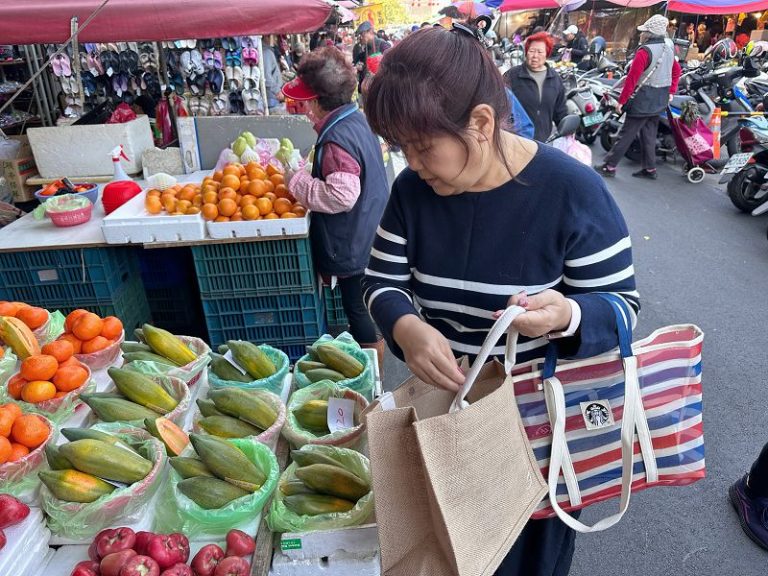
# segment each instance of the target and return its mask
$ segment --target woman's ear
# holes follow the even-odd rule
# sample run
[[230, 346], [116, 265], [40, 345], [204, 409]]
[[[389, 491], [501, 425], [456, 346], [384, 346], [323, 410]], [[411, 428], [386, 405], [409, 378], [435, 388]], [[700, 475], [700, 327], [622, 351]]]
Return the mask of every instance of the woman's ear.
[[492, 141], [495, 129], [495, 112], [493, 108], [486, 104], [480, 104], [473, 109], [470, 115], [469, 127], [471, 131], [479, 135], [482, 141]]

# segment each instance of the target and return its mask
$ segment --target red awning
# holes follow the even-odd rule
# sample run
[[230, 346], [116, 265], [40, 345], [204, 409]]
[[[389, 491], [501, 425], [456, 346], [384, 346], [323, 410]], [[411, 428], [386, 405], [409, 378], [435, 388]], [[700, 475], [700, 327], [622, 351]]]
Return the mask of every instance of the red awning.
[[[324, 0], [111, 0], [78, 37], [80, 42], [155, 41], [249, 35], [299, 33], [314, 31], [322, 26], [330, 14], [332, 6]], [[101, 5], [102, 0], [19, 0], [0, 3], [0, 40], [6, 44], [63, 43], [70, 37], [70, 18], [77, 16], [81, 25]]]

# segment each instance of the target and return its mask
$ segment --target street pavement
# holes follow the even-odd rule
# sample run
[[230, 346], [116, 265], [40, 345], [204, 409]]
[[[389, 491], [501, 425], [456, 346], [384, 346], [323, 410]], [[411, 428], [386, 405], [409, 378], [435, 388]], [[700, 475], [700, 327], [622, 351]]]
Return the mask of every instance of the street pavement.
[[[607, 182], [624, 214], [632, 236], [636, 277], [643, 304], [635, 339], [643, 338], [660, 326], [681, 323], [695, 323], [705, 331], [703, 373], [707, 478], [686, 488], [657, 488], [633, 495], [628, 513], [618, 526], [599, 534], [578, 536], [571, 576], [711, 576], [725, 574], [732, 576], [765, 576], [768, 572], [768, 553], [754, 545], [743, 533], [727, 498], [727, 487], [747, 470], [768, 438], [768, 247], [766, 236], [768, 217], [754, 217], [737, 212], [713, 175], [697, 186], [684, 179], [679, 165], [661, 165], [657, 182], [631, 178], [637, 166], [629, 162], [621, 164], [616, 178]], [[408, 377], [407, 367], [389, 354], [385, 364], [385, 389], [391, 389]], [[581, 520], [589, 524], [616, 511], [618, 499], [586, 509]], [[597, 148], [593, 151], [597, 160], [601, 151]]]

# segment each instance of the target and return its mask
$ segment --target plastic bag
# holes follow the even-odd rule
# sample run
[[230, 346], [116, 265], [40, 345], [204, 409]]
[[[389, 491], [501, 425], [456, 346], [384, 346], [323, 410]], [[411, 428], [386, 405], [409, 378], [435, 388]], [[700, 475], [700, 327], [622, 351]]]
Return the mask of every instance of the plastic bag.
[[[287, 406], [286, 424], [283, 430], [283, 434], [293, 448], [299, 448], [307, 444], [333, 446], [354, 449], [360, 446], [363, 440], [365, 431], [365, 424], [360, 417], [361, 412], [367, 408], [368, 402], [362, 395], [348, 388], [342, 387], [335, 383], [325, 380], [316, 383], [295, 392], [291, 397]], [[293, 412], [311, 400], [326, 400], [330, 397], [343, 398], [355, 400], [354, 423], [357, 425], [353, 428], [337, 431], [324, 436], [319, 436], [301, 427]]]
[[65, 316], [59, 311], [55, 311], [53, 312], [49, 312], [48, 319], [44, 325], [33, 331], [34, 336], [42, 346], [56, 340], [64, 331]]
[[203, 371], [210, 361], [210, 355], [211, 349], [205, 342], [198, 338], [186, 336], [178, 336], [178, 338], [188, 346], [198, 357], [193, 361], [181, 367], [174, 367], [159, 363], [148, 361], [134, 361], [124, 365], [123, 367], [139, 372], [150, 375], [159, 375], [168, 376], [179, 378], [192, 387], [202, 376]]
[[[375, 377], [369, 356], [365, 353], [351, 335], [347, 332], [344, 332], [335, 339], [326, 334], [316, 341], [314, 345], [328, 343], [337, 346], [342, 350], [350, 354], [363, 364], [364, 368], [364, 372], [355, 378], [343, 380], [336, 384], [353, 390], [363, 395], [369, 401], [373, 400], [374, 384]], [[297, 388], [304, 388], [310, 385], [311, 383], [297, 366], [294, 370], [294, 381]], [[309, 355], [304, 355], [299, 361], [310, 360]]]
[[[188, 386], [182, 379], [165, 376], [159, 376], [147, 375], [163, 387], [178, 403], [175, 409], [164, 415], [158, 414], [157, 417], [163, 417], [168, 419], [180, 426], [182, 426], [187, 412], [191, 404], [191, 394]], [[140, 428], [144, 428], [144, 420], [138, 420], [136, 421], [125, 421], [119, 423], [128, 426], [134, 426]], [[95, 424], [100, 422], [94, 413], [91, 417], [91, 424]], [[117, 392], [116, 387], [111, 387], [107, 392]]]
[[154, 464], [150, 472], [143, 480], [123, 488], [119, 488], [91, 503], [76, 503], [59, 500], [43, 485], [41, 489], [41, 506], [48, 517], [48, 528], [55, 534], [74, 540], [91, 540], [99, 531], [108, 527], [127, 525], [137, 522], [148, 513], [147, 506], [162, 483], [164, 477], [165, 449], [162, 443], [149, 435], [146, 431], [133, 427], [113, 423], [95, 425], [94, 429], [115, 435], [127, 442], [143, 456], [151, 460]]
[[63, 194], [65, 195], [55, 196], [47, 199], [34, 209], [33, 216], [35, 220], [44, 220], [46, 212], [65, 212], [87, 208], [92, 203], [89, 199], [83, 196], [79, 196], [74, 194]]
[[138, 117], [128, 104], [124, 103], [120, 103], [105, 124], [120, 124], [129, 122], [134, 120]]
[[[276, 420], [267, 430], [256, 436], [250, 437], [261, 443], [273, 448], [276, 443], [276, 440], [282, 430], [286, 420], [286, 407], [279, 396], [265, 390], [254, 390], [253, 393], [258, 394], [271, 407], [278, 413]], [[198, 408], [193, 419], [193, 432], [207, 434], [199, 425], [199, 420], [203, 417]]]
[[48, 438], [39, 446], [22, 459], [15, 462], [10, 462], [0, 465], [0, 493], [9, 494], [28, 504], [35, 504], [39, 487], [41, 483], [37, 473], [42, 470], [48, 468], [45, 456], [45, 447], [51, 442], [56, 442], [57, 430], [50, 420], [44, 419], [49, 428]]
[[125, 337], [125, 332], [123, 331], [117, 340], [102, 350], [88, 354], [75, 354], [76, 359], [90, 367], [92, 371], [102, 370], [112, 366], [119, 357], [121, 348], [120, 347]]
[[60, 424], [69, 418], [74, 412], [76, 408], [80, 403], [79, 398], [80, 394], [93, 392], [96, 390], [96, 383], [92, 378], [92, 373], [89, 367], [85, 366], [88, 371], [88, 377], [83, 385], [59, 398], [54, 398], [36, 403], [29, 403], [22, 400], [17, 400], [13, 398], [8, 394], [7, 385], [3, 384], [0, 388], [0, 404], [8, 402], [18, 404], [24, 412], [39, 414], [49, 419], [55, 424]]
[[[274, 532], [303, 532], [335, 529], [364, 524], [374, 511], [374, 496], [372, 490], [358, 501], [354, 508], [348, 512], [324, 514], [312, 516], [299, 515], [288, 509], [284, 503], [284, 496], [278, 487], [275, 493], [267, 519], [268, 527]], [[316, 451], [337, 460], [348, 470], [367, 482], [370, 486], [372, 482], [368, 457], [352, 450], [327, 446], [312, 446], [302, 448], [306, 451]], [[280, 484], [295, 478], [296, 463], [292, 463], [285, 471], [280, 479]]]
[[210, 388], [215, 390], [227, 387], [239, 388], [248, 390], [261, 389], [280, 395], [282, 391], [285, 378], [289, 371], [290, 363], [288, 356], [282, 351], [267, 345], [259, 345], [259, 347], [277, 367], [277, 372], [273, 375], [265, 379], [257, 380], [247, 383], [224, 380], [220, 378], [210, 370], [208, 376]]
[[0, 160], [15, 160], [17, 157], [21, 147], [21, 141], [2, 137], [4, 138], [0, 138]]
[[570, 136], [561, 137], [556, 139], [552, 142], [552, 146], [562, 151], [572, 157], [589, 166], [592, 166], [592, 153], [590, 148], [576, 140], [575, 136], [569, 135]]
[[5, 351], [4, 355], [0, 359], [0, 397], [2, 397], [2, 392], [5, 388], [6, 383], [17, 370], [16, 366], [17, 362], [17, 358], [12, 349], [9, 346]]
[[[279, 466], [273, 452], [267, 447], [253, 439], [231, 439], [227, 440], [241, 450], [251, 462], [267, 475], [267, 479], [259, 490], [248, 496], [232, 501], [222, 508], [214, 510], [203, 509], [179, 491], [178, 486], [181, 478], [175, 470], [171, 469], [161, 496], [162, 505], [157, 508], [153, 531], [160, 533], [182, 532], [191, 538], [201, 534], [219, 536], [223, 537], [232, 528], [252, 519], [260, 513], [275, 489], [279, 475]], [[183, 455], [191, 455], [192, 449]]]

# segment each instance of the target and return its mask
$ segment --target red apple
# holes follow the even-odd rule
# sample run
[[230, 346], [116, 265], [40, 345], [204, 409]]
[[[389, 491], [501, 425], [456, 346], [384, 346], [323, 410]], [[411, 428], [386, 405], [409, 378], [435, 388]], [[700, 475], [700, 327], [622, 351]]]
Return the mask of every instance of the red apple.
[[135, 555], [123, 566], [119, 576], [159, 576], [160, 572], [160, 569], [157, 562], [153, 559], [147, 556], [141, 555]]
[[151, 532], [140, 531], [136, 533], [136, 538], [134, 546], [134, 550], [140, 555], [147, 555], [147, 545], [151, 538], [155, 536], [155, 534]]
[[184, 563], [188, 560], [190, 551], [187, 537], [179, 533], [175, 533], [168, 535], [155, 535], [148, 540], [146, 547], [146, 553], [157, 562], [162, 571], [173, 566], [178, 563]]
[[253, 538], [247, 534], [239, 530], [234, 529], [229, 531], [226, 537], [226, 557], [235, 556], [242, 557], [251, 556], [255, 550], [255, 542]]
[[104, 531], [97, 537], [96, 544], [96, 550], [99, 556], [103, 558], [110, 554], [133, 548], [136, 540], [135, 532], [131, 528], [125, 527], [121, 527], [110, 530]]
[[120, 576], [120, 573], [124, 565], [137, 554], [133, 549], [129, 549], [107, 555], [101, 560], [100, 567], [100, 576]]
[[191, 562], [192, 569], [195, 576], [213, 576], [217, 566], [225, 557], [224, 551], [217, 545], [213, 544], [209, 544], [200, 549]]
[[78, 563], [73, 570], [70, 576], [99, 576], [100, 572], [100, 567], [98, 562], [91, 560], [83, 561]]
[[5, 494], [0, 494], [0, 530], [19, 523], [29, 515], [30, 511], [29, 507], [12, 496]]
[[194, 576], [191, 567], [190, 567], [183, 563], [179, 563], [162, 572], [160, 576]]
[[248, 561], [240, 557], [232, 556], [221, 561], [215, 569], [214, 576], [250, 576], [250, 565]]

